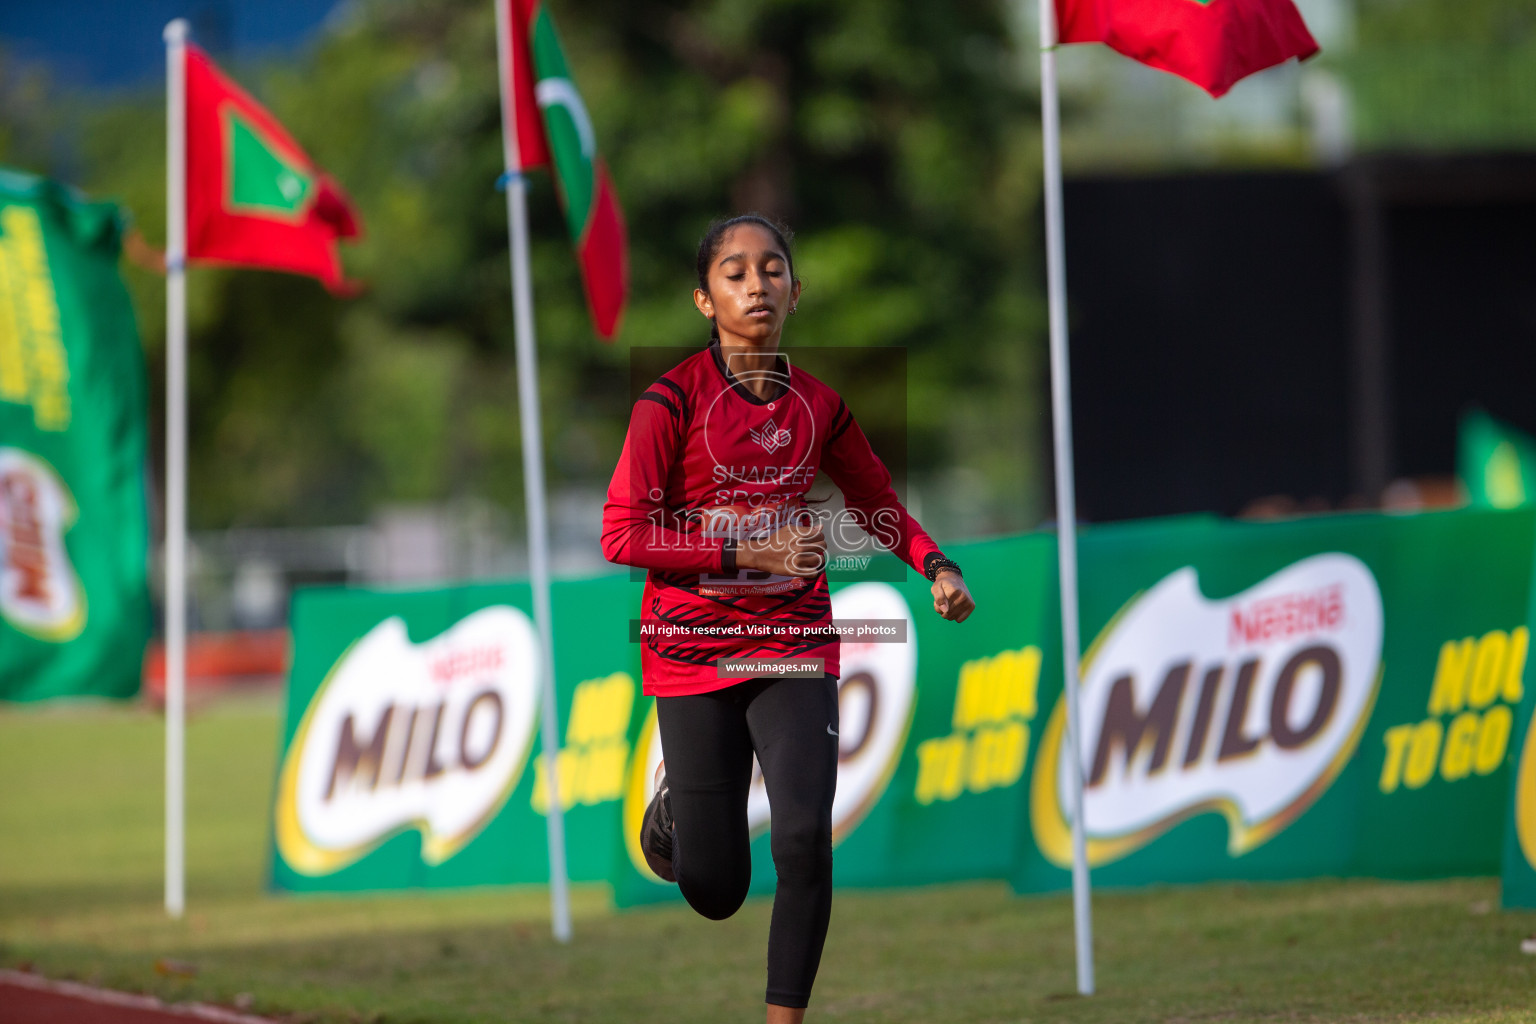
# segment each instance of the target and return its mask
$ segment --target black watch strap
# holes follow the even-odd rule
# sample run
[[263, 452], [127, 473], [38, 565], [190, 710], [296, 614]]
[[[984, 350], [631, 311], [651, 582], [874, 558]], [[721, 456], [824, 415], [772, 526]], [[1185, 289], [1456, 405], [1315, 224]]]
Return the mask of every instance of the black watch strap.
[[737, 541], [735, 537], [728, 536], [723, 540], [722, 549], [722, 572], [731, 576], [739, 572], [736, 560], [737, 546]]

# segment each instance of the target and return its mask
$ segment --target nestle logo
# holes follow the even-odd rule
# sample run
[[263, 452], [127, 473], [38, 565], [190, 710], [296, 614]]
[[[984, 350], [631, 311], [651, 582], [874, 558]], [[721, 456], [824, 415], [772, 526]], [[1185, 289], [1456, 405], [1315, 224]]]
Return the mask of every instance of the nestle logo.
[[49, 602], [49, 568], [42, 523], [39, 514], [38, 490], [35, 478], [20, 471], [12, 471], [0, 476], [0, 496], [4, 501], [0, 523], [8, 523], [7, 567], [15, 572], [17, 581], [14, 597], [18, 600], [36, 601], [46, 606]]
[[1268, 597], [1232, 609], [1228, 639], [1229, 647], [1247, 646], [1339, 629], [1344, 622], [1344, 605], [1341, 585], [1335, 584], [1313, 591]]
[[431, 662], [430, 675], [435, 683], [446, 684], [465, 676], [499, 671], [504, 663], [504, 650], [499, 646], [489, 646], [451, 652], [445, 656]]

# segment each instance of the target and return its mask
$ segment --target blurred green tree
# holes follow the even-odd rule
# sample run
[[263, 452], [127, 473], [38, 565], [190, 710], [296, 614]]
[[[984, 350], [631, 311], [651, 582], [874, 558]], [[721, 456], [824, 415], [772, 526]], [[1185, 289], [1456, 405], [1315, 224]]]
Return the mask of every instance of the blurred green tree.
[[1509, 149], [1536, 146], [1536, 3], [1493, 0], [1359, 0], [1357, 48], [1339, 58], [1339, 66], [1353, 90], [1357, 140], [1363, 149]]
[[[535, 298], [550, 482], [606, 485], [630, 410], [627, 347], [704, 344], [708, 329], [691, 304], [696, 242], [711, 218], [752, 209], [782, 217], [799, 231], [795, 260], [807, 290], [787, 346], [905, 346], [909, 360], [909, 464], [929, 525], [943, 536], [1028, 529], [1043, 510], [1043, 312], [1037, 284], [1038, 116], [1002, 0], [693, 0], [595, 0], [553, 9], [615, 180], [630, 230], [632, 297], [617, 345], [595, 340], [548, 176], [536, 176], [531, 193]], [[195, 527], [360, 522], [378, 502], [487, 498], [520, 517], [522, 503], [504, 201], [492, 186], [502, 167], [491, 0], [360, 0], [300, 54], [230, 67], [354, 197], [367, 234], [347, 255], [349, 274], [370, 284], [363, 298], [339, 303], [306, 278], [204, 269], [191, 274], [191, 514]], [[163, 97], [97, 97], [79, 125], [83, 186], [126, 202], [150, 243], [163, 243]], [[158, 395], [163, 337], [163, 282], [147, 271], [130, 274]], [[0, 159], [25, 159], [7, 143], [0, 133]]]

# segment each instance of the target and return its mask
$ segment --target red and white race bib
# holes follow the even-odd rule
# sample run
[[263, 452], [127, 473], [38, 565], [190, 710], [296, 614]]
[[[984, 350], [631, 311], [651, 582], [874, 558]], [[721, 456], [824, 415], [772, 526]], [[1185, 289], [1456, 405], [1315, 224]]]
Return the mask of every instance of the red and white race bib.
[[[704, 536], [714, 538], [734, 537], [739, 542], [766, 537], [792, 522], [811, 522], [815, 514], [801, 499], [753, 506], [744, 503], [706, 506], [694, 513], [702, 518]], [[740, 569], [734, 573], [701, 573], [699, 579], [699, 593], [711, 596], [738, 596], [775, 594], [803, 588], [812, 582], [804, 577], [781, 575], [758, 570]]]

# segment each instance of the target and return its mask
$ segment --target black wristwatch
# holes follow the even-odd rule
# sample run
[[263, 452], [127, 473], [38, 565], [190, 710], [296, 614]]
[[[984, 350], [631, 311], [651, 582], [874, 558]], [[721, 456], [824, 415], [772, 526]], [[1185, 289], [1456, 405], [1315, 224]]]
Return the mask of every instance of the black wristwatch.
[[935, 552], [925, 557], [923, 569], [925, 577], [931, 582], [935, 580], [939, 571], [947, 569], [952, 570], [963, 577], [960, 567], [957, 563], [939, 553]]

